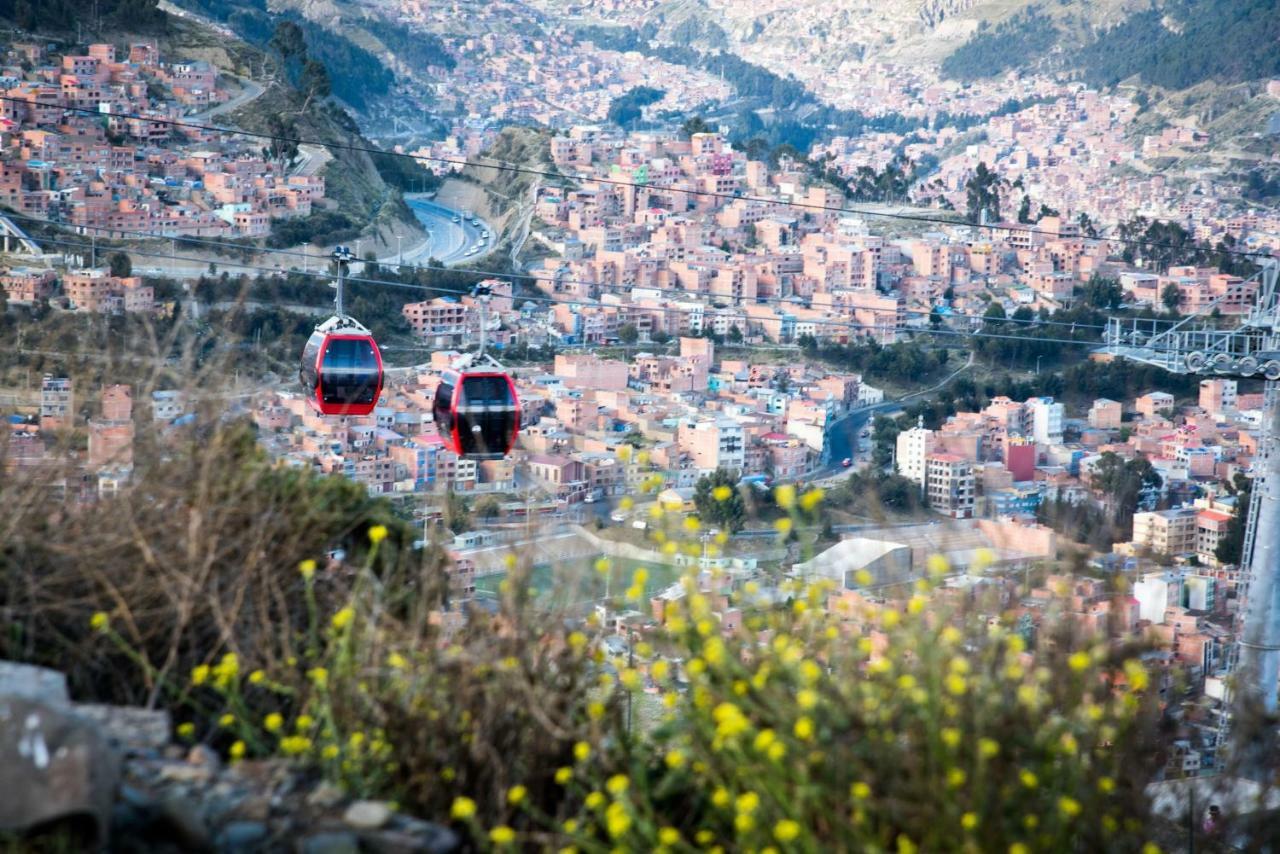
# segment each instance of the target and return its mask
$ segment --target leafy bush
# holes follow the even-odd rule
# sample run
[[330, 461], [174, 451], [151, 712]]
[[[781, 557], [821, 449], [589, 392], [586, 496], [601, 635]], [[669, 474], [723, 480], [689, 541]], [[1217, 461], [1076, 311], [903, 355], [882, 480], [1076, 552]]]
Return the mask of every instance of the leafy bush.
[[347, 216], [339, 212], [325, 211], [316, 211], [303, 218], [277, 219], [272, 221], [270, 234], [266, 240], [267, 246], [273, 248], [286, 248], [308, 243], [320, 245], [353, 240], [360, 235], [360, 228]]

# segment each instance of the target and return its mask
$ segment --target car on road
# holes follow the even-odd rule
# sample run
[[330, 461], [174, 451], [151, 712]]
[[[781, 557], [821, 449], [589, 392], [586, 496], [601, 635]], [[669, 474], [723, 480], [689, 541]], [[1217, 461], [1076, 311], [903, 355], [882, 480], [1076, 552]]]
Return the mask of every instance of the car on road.
[[487, 240], [490, 238], [490, 231], [486, 230], [482, 232], [482, 239]]
[[457, 224], [461, 223], [461, 217], [455, 215], [455, 216], [452, 217], [451, 222]]
[[609, 518], [616, 523], [621, 523], [625, 522], [627, 518], [627, 514], [622, 511], [614, 511]]
[[841, 460], [841, 467], [848, 468], [852, 466], [852, 459], [847, 457]]

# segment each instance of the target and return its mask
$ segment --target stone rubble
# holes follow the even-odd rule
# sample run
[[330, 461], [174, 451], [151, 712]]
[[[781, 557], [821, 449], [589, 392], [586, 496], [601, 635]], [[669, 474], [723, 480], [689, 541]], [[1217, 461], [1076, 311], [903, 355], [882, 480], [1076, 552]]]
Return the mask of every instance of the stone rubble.
[[185, 749], [173, 744], [168, 713], [70, 702], [61, 673], [0, 661], [0, 793], [0, 835], [39, 832], [74, 841], [74, 850], [104, 850], [126, 854], [297, 852], [301, 854], [411, 854], [450, 854], [463, 848], [459, 834], [446, 826], [401, 815], [387, 802], [353, 799], [337, 787], [285, 760], [250, 760], [227, 766], [212, 748], [201, 744]]

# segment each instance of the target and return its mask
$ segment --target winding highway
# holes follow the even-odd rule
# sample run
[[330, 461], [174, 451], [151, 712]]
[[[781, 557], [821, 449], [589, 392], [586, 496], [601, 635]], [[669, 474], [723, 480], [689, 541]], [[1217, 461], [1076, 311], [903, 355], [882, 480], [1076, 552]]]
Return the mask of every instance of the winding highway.
[[[422, 198], [406, 197], [406, 202], [429, 235], [427, 240], [412, 247], [404, 247], [403, 263], [417, 263], [433, 258], [445, 264], [456, 264], [466, 261], [477, 261], [485, 256], [496, 244], [496, 236], [489, 224], [479, 219], [480, 225], [474, 225], [470, 218], [464, 219], [461, 212]], [[398, 252], [380, 260], [387, 262], [398, 261]], [[479, 248], [475, 253], [466, 254], [474, 248]]]

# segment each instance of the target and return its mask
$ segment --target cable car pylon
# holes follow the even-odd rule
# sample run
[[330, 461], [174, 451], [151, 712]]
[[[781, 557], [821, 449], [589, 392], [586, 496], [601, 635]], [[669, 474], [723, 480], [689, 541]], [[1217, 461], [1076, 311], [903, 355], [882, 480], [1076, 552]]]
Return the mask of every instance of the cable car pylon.
[[[1111, 318], [1100, 352], [1156, 366], [1176, 373], [1225, 378], [1262, 378], [1264, 382], [1263, 416], [1257, 451], [1249, 475], [1254, 481], [1240, 563], [1233, 643], [1225, 658], [1225, 690], [1216, 739], [1217, 753], [1229, 748], [1232, 723], [1243, 712], [1261, 711], [1274, 720], [1280, 701], [1277, 692], [1280, 673], [1280, 538], [1280, 425], [1280, 294], [1276, 293], [1280, 261], [1265, 258], [1261, 269], [1241, 285], [1259, 279], [1258, 299], [1237, 327], [1221, 330], [1209, 313], [1227, 298], [1239, 299], [1241, 292], [1229, 289], [1196, 313], [1178, 321]], [[1248, 777], [1263, 773], [1251, 751], [1236, 745], [1241, 772]]]

